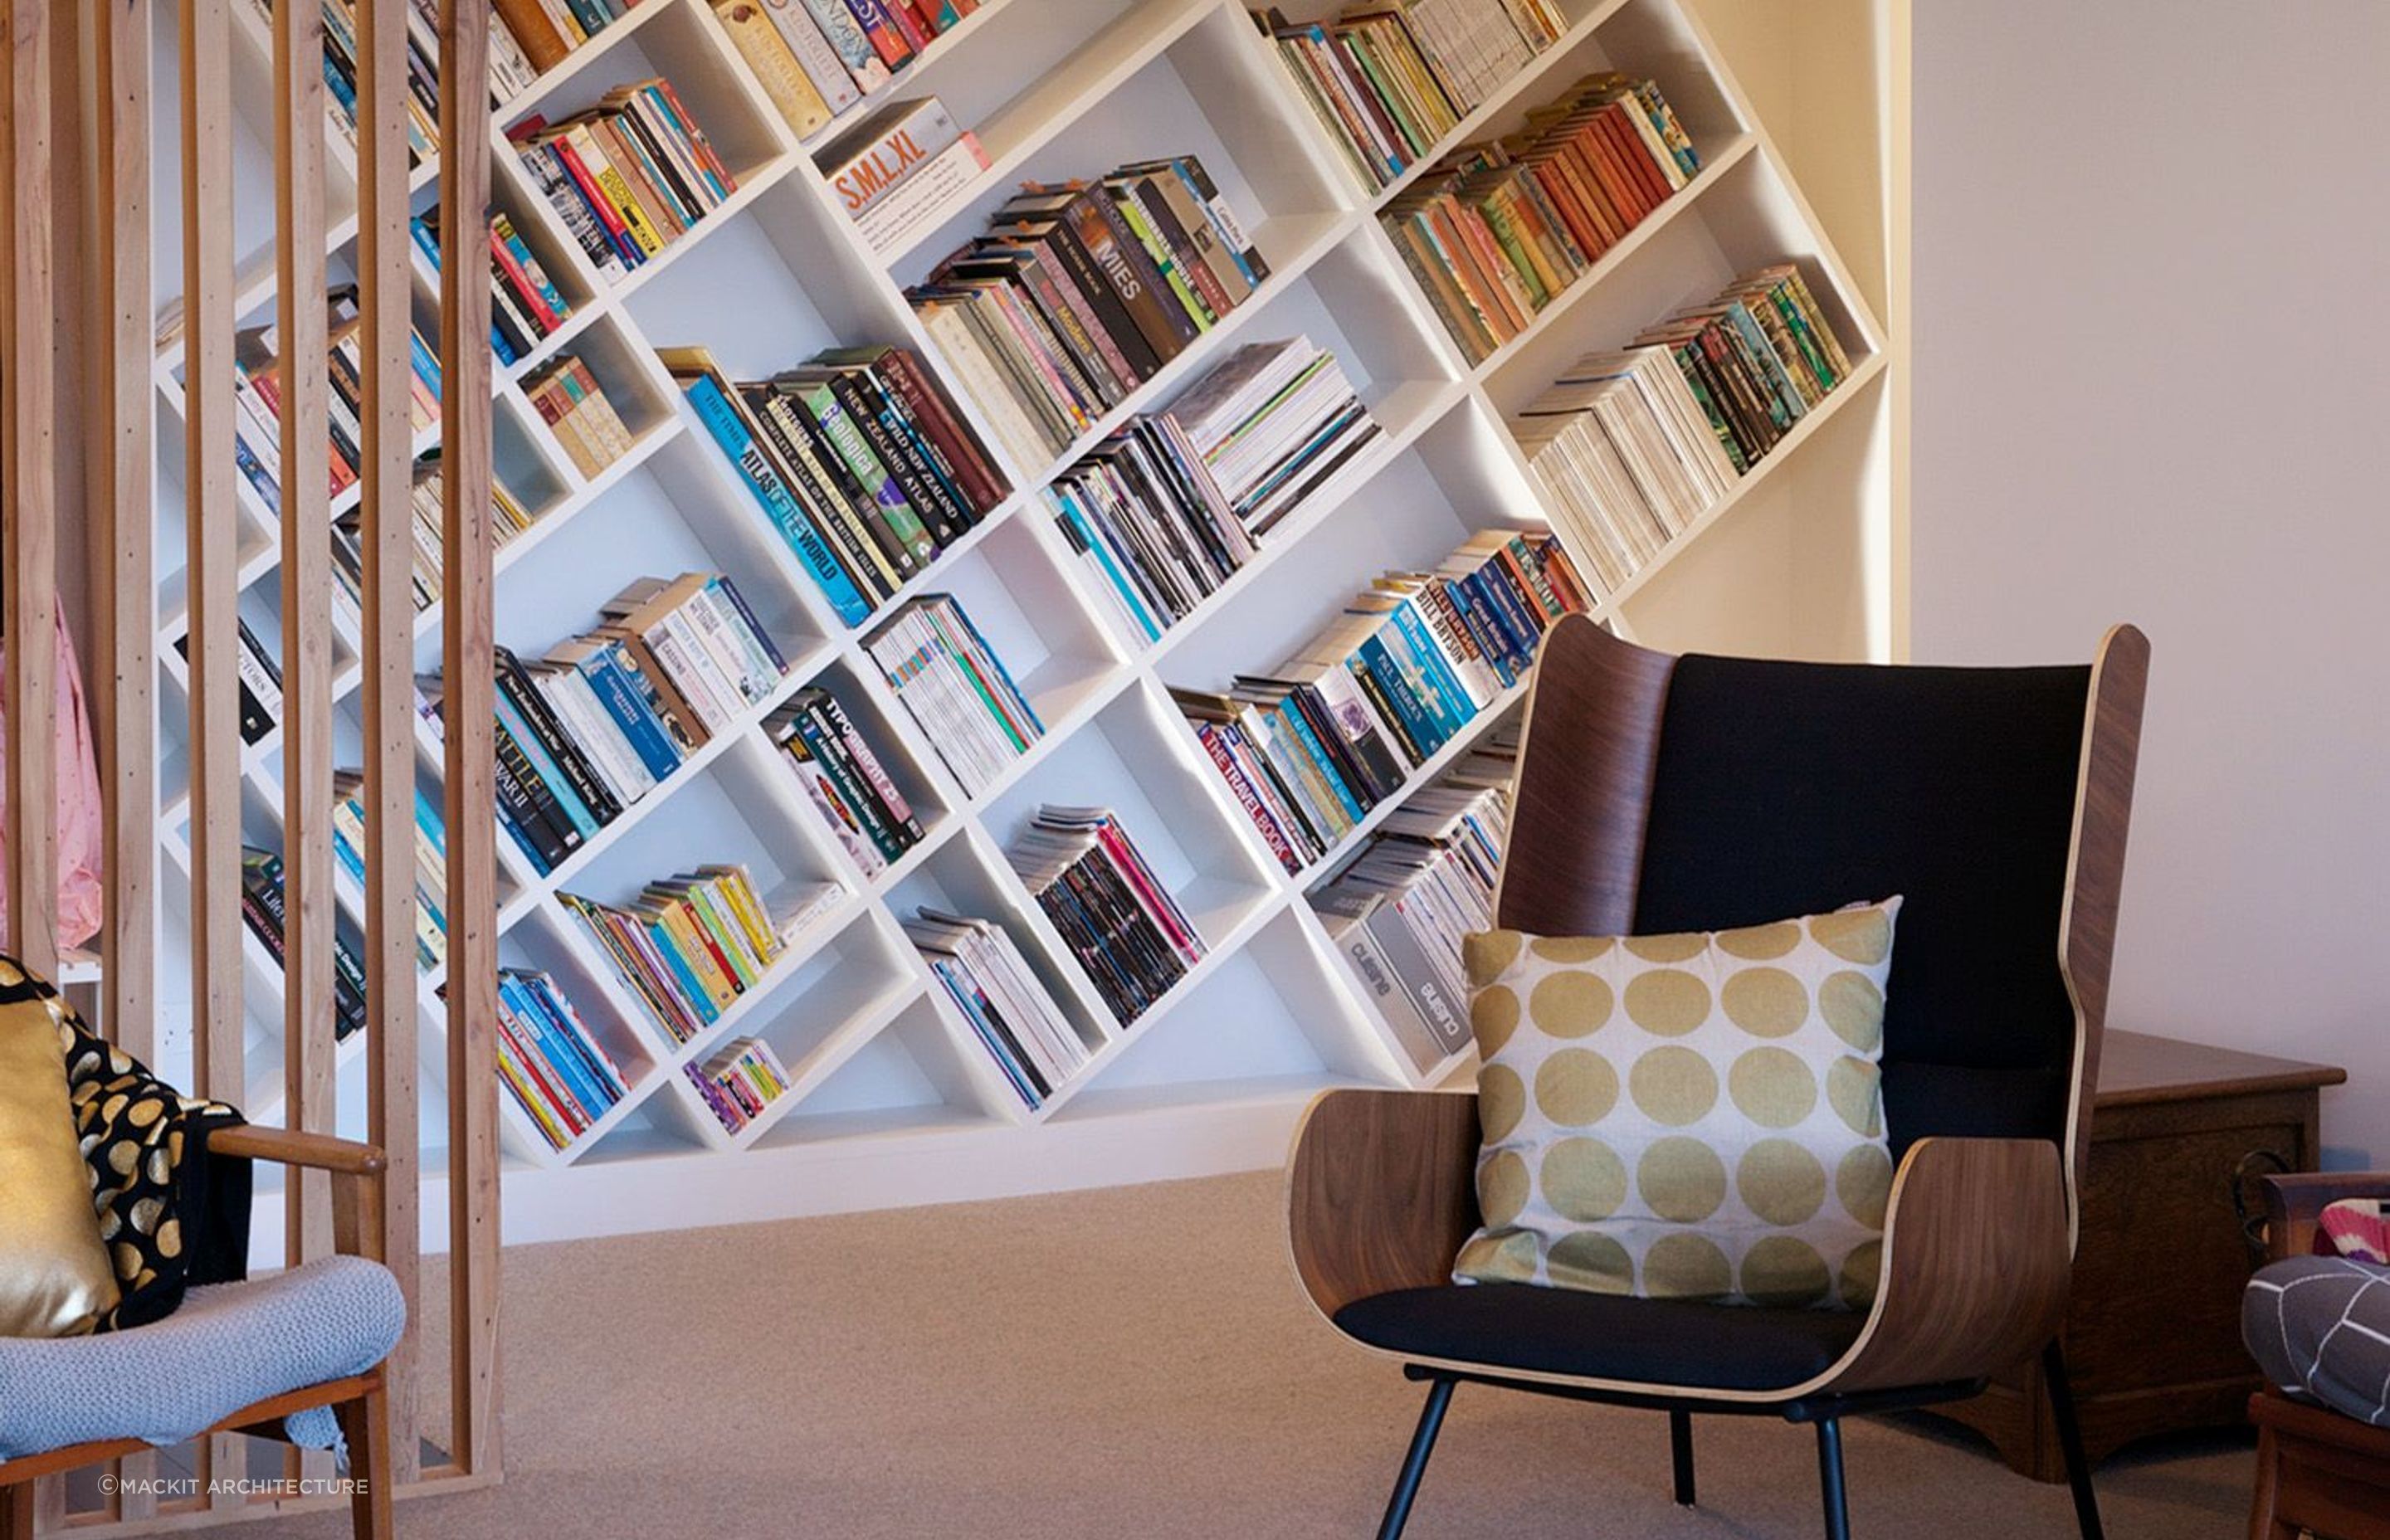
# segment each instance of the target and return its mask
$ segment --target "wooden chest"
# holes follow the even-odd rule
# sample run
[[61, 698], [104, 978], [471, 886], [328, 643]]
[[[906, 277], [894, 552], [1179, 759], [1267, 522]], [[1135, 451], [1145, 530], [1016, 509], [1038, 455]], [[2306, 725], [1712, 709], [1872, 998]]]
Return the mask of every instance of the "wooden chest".
[[[2138, 1438], [2171, 1431], [2240, 1423], [2259, 1380], [2239, 1340], [2239, 1298], [2253, 1266], [2231, 1200], [2237, 1174], [2250, 1157], [2271, 1153], [2297, 1172], [2316, 1169], [2319, 1087], [2345, 1082], [2345, 1070], [2111, 1030], [2105, 1034], [2083, 1193], [2083, 1217], [2063, 1342], [2088, 1455], [2095, 1461]], [[1973, 1400], [1936, 1410], [1987, 1434], [2011, 1468], [2043, 1482], [2062, 1482], [2064, 1469], [2037, 1366], [2028, 1366]]]

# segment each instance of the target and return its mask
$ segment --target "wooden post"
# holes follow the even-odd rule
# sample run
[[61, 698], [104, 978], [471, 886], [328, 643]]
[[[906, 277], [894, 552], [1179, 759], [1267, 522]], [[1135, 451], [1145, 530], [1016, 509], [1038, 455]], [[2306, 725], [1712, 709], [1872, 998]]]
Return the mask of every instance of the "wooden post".
[[455, 1462], [468, 1474], [493, 1469], [500, 1454], [495, 1396], [499, 1226], [496, 1032], [496, 920], [494, 734], [490, 268], [482, 257], [492, 152], [487, 119], [487, 56], [492, 12], [486, 0], [440, 0], [441, 220], [448, 254], [443, 264], [440, 353], [443, 363], [444, 768], [448, 918], [447, 1056]]
[[362, 589], [366, 836], [368, 1137], [387, 1154], [385, 1254], [408, 1294], [408, 1328], [389, 1367], [395, 1481], [411, 1482], [419, 1471], [418, 1386], [420, 1144], [418, 1117], [415, 860], [414, 659], [412, 459], [408, 201], [406, 6], [392, 0], [370, 0], [358, 13], [358, 259], [364, 390], [362, 411]]

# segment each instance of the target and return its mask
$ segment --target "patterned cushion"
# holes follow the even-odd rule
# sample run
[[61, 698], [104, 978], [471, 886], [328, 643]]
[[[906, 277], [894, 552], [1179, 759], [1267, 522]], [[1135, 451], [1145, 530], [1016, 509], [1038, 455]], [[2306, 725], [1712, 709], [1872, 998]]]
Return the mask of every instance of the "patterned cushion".
[[1860, 1308], [1872, 1302], [1893, 1169], [1882, 1115], [1879, 1065], [1897, 900], [1741, 930], [1621, 938], [1553, 938], [1500, 930], [1467, 937], [1474, 1028], [1484, 1062], [1478, 1084], [1484, 1148], [1477, 1181], [1483, 1226], [1458, 1254], [1455, 1281], [1541, 1283], [1601, 1292], [1785, 1307]]
[[0, 957], [0, 1337], [60, 1337], [89, 1332], [100, 1315], [117, 1305], [120, 1291], [87, 1201], [86, 1168], [78, 1154], [55, 1005], [29, 990], [27, 976], [14, 963]]
[[2336, 1254], [2374, 1264], [2390, 1264], [2390, 1203], [2378, 1199], [2340, 1200], [2325, 1206], [2319, 1216], [2319, 1238], [2327, 1240]]
[[2295, 1397], [2313, 1401], [2374, 1426], [2390, 1426], [2390, 1268], [2340, 1257], [2313, 1256], [2287, 1259], [2261, 1269], [2245, 1288], [2242, 1307], [2242, 1340], [2270, 1384]]

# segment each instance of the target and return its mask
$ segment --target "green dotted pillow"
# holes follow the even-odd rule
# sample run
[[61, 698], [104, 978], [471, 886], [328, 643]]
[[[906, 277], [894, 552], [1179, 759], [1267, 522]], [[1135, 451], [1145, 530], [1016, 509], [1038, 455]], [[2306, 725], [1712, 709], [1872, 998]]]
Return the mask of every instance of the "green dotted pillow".
[[1535, 1283], [1605, 1293], [1776, 1306], [1863, 1309], [1873, 1301], [1893, 1171], [1879, 1095], [1884, 994], [1899, 897], [1744, 930], [1624, 938], [1556, 938], [1501, 930], [1467, 936], [1463, 953], [1473, 987], [1471, 1020], [1483, 1061], [1478, 1088], [1484, 1149], [1476, 1174], [1482, 1223], [1456, 1261], [1456, 1281]]

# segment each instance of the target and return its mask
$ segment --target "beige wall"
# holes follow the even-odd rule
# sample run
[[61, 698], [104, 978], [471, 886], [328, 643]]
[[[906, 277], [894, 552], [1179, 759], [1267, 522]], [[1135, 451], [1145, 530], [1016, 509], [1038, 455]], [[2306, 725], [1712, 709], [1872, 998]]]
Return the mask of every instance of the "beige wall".
[[2341, 1160], [2390, 1164], [2390, 6], [2374, 0], [2314, 0], [2258, 8], [2211, 0], [1915, 0], [1912, 582], [1914, 654], [1921, 660], [1981, 662], [2083, 658], [2107, 622], [2129, 617], [2152, 635], [2154, 668], [2118, 961], [2116, 1024], [2348, 1066], [2353, 1085], [2325, 1097], [2325, 1138]]

